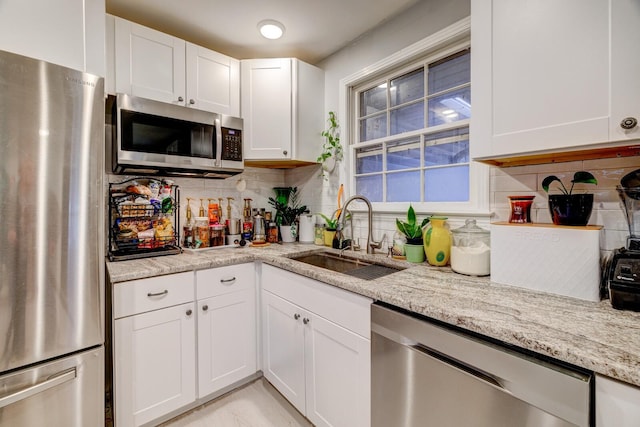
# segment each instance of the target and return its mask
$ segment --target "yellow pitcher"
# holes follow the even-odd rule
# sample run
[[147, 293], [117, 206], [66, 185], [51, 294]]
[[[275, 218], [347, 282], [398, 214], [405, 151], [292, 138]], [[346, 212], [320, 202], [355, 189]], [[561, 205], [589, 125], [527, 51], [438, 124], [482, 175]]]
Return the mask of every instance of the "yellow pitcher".
[[446, 224], [446, 217], [430, 217], [430, 225], [425, 231], [423, 237], [424, 243], [424, 247], [428, 263], [435, 266], [444, 266], [448, 264], [452, 242], [452, 235]]

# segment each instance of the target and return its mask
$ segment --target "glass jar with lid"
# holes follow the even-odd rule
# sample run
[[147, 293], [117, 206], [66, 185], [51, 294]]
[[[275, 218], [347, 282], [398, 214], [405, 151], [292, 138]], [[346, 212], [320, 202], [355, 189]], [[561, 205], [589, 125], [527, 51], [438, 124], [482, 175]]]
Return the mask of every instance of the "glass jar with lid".
[[209, 219], [206, 215], [201, 217], [196, 217], [195, 226], [194, 239], [195, 237], [195, 248], [204, 248], [209, 247], [210, 236], [209, 235]]
[[476, 220], [472, 219], [467, 219], [464, 226], [451, 231], [453, 239], [450, 258], [451, 266], [452, 270], [458, 273], [475, 276], [485, 276], [490, 274], [490, 232], [476, 225]]

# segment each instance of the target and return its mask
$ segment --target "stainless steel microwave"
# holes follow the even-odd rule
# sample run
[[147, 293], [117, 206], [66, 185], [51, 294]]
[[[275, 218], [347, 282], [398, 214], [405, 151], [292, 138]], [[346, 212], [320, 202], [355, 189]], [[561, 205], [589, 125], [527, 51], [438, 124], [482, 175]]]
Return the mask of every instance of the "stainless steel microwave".
[[111, 154], [113, 173], [126, 174], [192, 176], [215, 178], [225, 178], [242, 172], [244, 167], [242, 144], [243, 124], [242, 119], [122, 94], [118, 94], [113, 105], [112, 117], [113, 147]]

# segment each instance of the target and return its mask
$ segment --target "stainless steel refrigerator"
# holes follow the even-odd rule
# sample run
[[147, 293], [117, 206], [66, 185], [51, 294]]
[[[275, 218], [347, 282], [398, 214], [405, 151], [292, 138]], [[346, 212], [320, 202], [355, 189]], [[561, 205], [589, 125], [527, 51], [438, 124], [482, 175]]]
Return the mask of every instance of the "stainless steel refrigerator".
[[104, 296], [103, 224], [104, 82], [102, 78], [48, 63], [0, 51], [0, 427], [38, 426], [91, 427], [104, 425], [104, 345], [103, 322]]

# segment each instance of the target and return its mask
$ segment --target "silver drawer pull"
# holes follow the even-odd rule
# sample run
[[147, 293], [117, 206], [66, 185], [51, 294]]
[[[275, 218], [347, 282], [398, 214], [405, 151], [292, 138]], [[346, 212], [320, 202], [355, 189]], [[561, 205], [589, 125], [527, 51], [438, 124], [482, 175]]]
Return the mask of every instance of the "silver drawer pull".
[[228, 283], [235, 282], [236, 278], [234, 277], [227, 279], [220, 279], [220, 282], [223, 283]]
[[168, 290], [165, 289], [164, 291], [156, 293], [148, 293], [147, 296], [150, 297], [154, 297], [163, 296], [168, 294]]
[[0, 408], [2, 408], [48, 390], [76, 378], [76, 367], [51, 376], [47, 380], [0, 398]]

